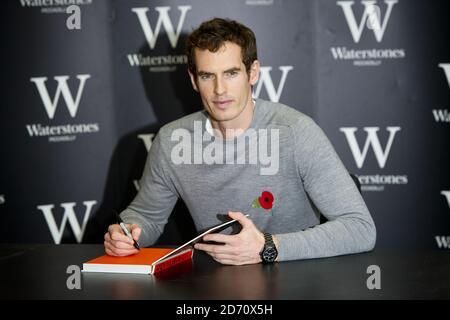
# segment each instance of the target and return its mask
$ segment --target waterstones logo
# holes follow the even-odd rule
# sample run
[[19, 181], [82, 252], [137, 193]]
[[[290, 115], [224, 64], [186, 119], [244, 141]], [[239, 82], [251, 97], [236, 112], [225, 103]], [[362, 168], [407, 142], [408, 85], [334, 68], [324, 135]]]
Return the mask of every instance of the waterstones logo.
[[373, 49], [361, 50], [349, 49], [346, 47], [332, 47], [331, 50], [334, 60], [346, 60], [353, 61], [354, 66], [378, 66], [382, 64], [382, 60], [389, 59], [395, 59], [404, 58], [406, 54], [404, 49]]
[[449, 207], [450, 209], [450, 191], [448, 190], [443, 190], [442, 189], [441, 194], [444, 196]]
[[176, 70], [176, 65], [187, 64], [187, 55], [176, 55], [154, 56], [144, 56], [141, 54], [129, 54], [127, 57], [131, 66], [144, 67], [149, 67], [149, 71], [172, 71]]
[[450, 88], [450, 63], [440, 63], [438, 66], [444, 70], [445, 75], [447, 82]]
[[435, 236], [435, 239], [437, 243], [438, 248], [443, 249], [450, 249], [450, 236]]
[[[448, 109], [434, 109], [432, 110], [433, 116], [435, 121], [438, 122], [450, 123], [450, 113]], [[444, 70], [445, 77], [449, 86], [450, 88], [450, 63], [441, 63], [437, 65]]]
[[20, 0], [20, 6], [27, 8], [40, 8], [42, 13], [46, 14], [59, 13], [66, 14], [66, 10], [68, 6], [75, 5], [88, 5], [92, 4], [92, 0]]
[[450, 123], [450, 114], [449, 110], [445, 109], [433, 109], [432, 111], [434, 118], [435, 121], [437, 122], [441, 122]]
[[[70, 78], [68, 75], [55, 76], [54, 79], [57, 83], [56, 91], [52, 99], [46, 85], [48, 77], [34, 77], [30, 78], [30, 82], [34, 83], [36, 87], [47, 115], [50, 120], [54, 120], [57, 107], [62, 96], [69, 114], [72, 118], [76, 117], [86, 82], [91, 76], [88, 74], [81, 74], [76, 76], [79, 82], [75, 99], [67, 83]], [[30, 137], [48, 137], [50, 142], [72, 141], [76, 139], [77, 134], [92, 133], [99, 132], [99, 123], [66, 124], [50, 125], [37, 123], [35, 124], [27, 124], [26, 128]]]
[[59, 228], [56, 222], [53, 212], [55, 205], [51, 204], [41, 205], [37, 206], [37, 209], [41, 211], [49, 228], [51, 234], [55, 243], [56, 244], [60, 244], [65, 230], [68, 222], [78, 243], [81, 243], [89, 217], [92, 211], [93, 206], [97, 204], [97, 201], [93, 200], [88, 201], [82, 201], [85, 208], [81, 225], [79, 224], [74, 208], [77, 204], [74, 202], [60, 203], [60, 205], [64, 211], [62, 217]]
[[[435, 236], [435, 239], [437, 243], [438, 248], [443, 249], [450, 249], [450, 236]], [[450, 191], [448, 190], [442, 190], [441, 193], [445, 198], [448, 206], [450, 209]]]
[[[401, 127], [387, 127], [387, 131], [390, 133], [384, 149], [381, 144], [377, 133], [381, 129], [378, 127], [364, 127], [364, 130], [367, 134], [363, 148], [361, 149], [357, 141], [355, 133], [359, 130], [355, 127], [344, 127], [339, 130], [344, 133], [349, 146], [358, 169], [362, 169], [367, 155], [370, 148], [372, 149], [380, 169], [384, 169], [387, 161], [397, 132], [401, 131]], [[358, 175], [358, 178], [361, 184], [361, 189], [364, 191], [383, 191], [386, 184], [387, 185], [403, 185], [408, 183], [408, 179], [407, 175], [391, 175], [393, 174], [383, 175], [378, 174], [374, 175]]]
[[359, 43], [365, 26], [369, 29], [372, 30], [377, 42], [381, 42], [383, 38], [393, 7], [399, 1], [395, 0], [385, 0], [384, 2], [387, 8], [382, 21], [381, 10], [376, 1], [371, 0], [369, 1], [361, 1], [361, 3], [364, 7], [363, 15], [358, 24], [352, 8], [354, 1], [337, 1], [337, 5], [341, 7], [343, 11], [346, 20], [352, 36], [355, 43]]
[[[144, 145], [147, 152], [147, 153], [149, 152], [152, 145], [155, 134], [153, 133], [149, 134], [140, 134], [138, 135], [138, 139], [141, 139]], [[133, 183], [137, 191], [139, 191], [140, 187], [140, 185], [139, 180], [133, 180]]]
[[[382, 18], [381, 9], [377, 4], [377, 1], [372, 0], [360, 1], [363, 6], [363, 12], [359, 22], [355, 16], [353, 9], [353, 5], [356, 1], [337, 1], [337, 6], [341, 7], [352, 37], [354, 43], [358, 44], [362, 37], [365, 27], [372, 31], [375, 39], [378, 43], [382, 42], [394, 5], [398, 3], [398, 0], [385, 0], [386, 9]], [[402, 48], [394, 48], [380, 49], [376, 48], [362, 49], [347, 48], [346, 46], [330, 47], [330, 49], [334, 60], [352, 61], [354, 66], [379, 66], [383, 61], [391, 59], [400, 59], [405, 58], [407, 52]]]
[[[156, 45], [161, 29], [163, 27], [173, 50], [176, 49], [178, 44], [179, 39], [187, 13], [193, 7], [185, 5], [177, 7], [179, 12], [180, 12], [177, 25], [175, 29], [171, 19], [169, 16], [170, 6], [155, 7], [155, 10], [158, 14], [158, 18], [155, 26], [153, 29], [146, 14], [150, 9], [146, 7], [132, 8], [131, 11], [135, 13], [143, 32], [148, 45], [151, 50], [155, 49]], [[175, 71], [178, 65], [187, 63], [187, 56], [184, 54], [170, 54], [158, 56], [147, 56], [137, 53], [129, 53], [127, 57], [131, 67], [147, 67], [152, 72], [168, 72]]]
[[258, 98], [260, 96], [262, 88], [264, 87], [271, 102], [279, 102], [281, 95], [285, 85], [288, 74], [292, 69], [293, 71], [293, 66], [281, 66], [278, 68], [281, 72], [281, 77], [277, 88], [276, 90], [271, 75], [272, 67], [268, 66], [260, 67], [260, 74], [259, 79], [254, 92], [254, 98]]

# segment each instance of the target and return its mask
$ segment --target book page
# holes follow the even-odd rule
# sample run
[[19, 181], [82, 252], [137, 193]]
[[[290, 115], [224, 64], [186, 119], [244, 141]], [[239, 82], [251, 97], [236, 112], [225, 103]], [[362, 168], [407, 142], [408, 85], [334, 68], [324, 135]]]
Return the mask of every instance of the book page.
[[[161, 261], [167, 259], [172, 256], [184, 249], [186, 249], [190, 246], [192, 246], [196, 243], [200, 241], [201, 241], [202, 237], [217, 230], [228, 226], [232, 224], [238, 220], [231, 220], [213, 227], [202, 233], [191, 240], [185, 243], [172, 251], [159, 259], [152, 264], [156, 264]], [[247, 213], [246, 217], [250, 216]]]

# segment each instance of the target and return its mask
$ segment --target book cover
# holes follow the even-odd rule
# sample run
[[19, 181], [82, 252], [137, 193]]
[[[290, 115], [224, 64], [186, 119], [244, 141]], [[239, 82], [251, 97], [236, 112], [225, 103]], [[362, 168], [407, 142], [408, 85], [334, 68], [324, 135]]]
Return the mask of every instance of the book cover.
[[193, 249], [189, 248], [170, 254], [177, 249], [169, 248], [141, 248], [137, 254], [123, 257], [119, 257], [104, 255], [83, 263], [83, 272], [99, 272], [122, 273], [147, 274], [154, 274], [188, 260], [191, 260], [193, 255]]

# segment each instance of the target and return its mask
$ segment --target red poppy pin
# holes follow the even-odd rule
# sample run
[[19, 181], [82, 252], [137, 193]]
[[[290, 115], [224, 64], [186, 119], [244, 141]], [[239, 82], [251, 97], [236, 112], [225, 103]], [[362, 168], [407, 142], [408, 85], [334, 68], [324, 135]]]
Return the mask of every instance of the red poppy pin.
[[273, 215], [273, 211], [272, 209], [275, 199], [271, 192], [267, 191], [263, 191], [260, 197], [256, 198], [253, 202], [252, 204], [252, 208], [262, 208], [266, 210], [270, 210], [270, 214]]

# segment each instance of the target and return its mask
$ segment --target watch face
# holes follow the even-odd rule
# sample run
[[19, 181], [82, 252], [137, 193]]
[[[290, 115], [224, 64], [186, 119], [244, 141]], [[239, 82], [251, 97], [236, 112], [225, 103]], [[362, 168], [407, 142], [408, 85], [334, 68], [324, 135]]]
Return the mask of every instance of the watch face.
[[272, 247], [268, 247], [263, 251], [262, 256], [263, 260], [266, 262], [274, 262], [276, 258], [278, 253], [276, 249], [277, 248]]

